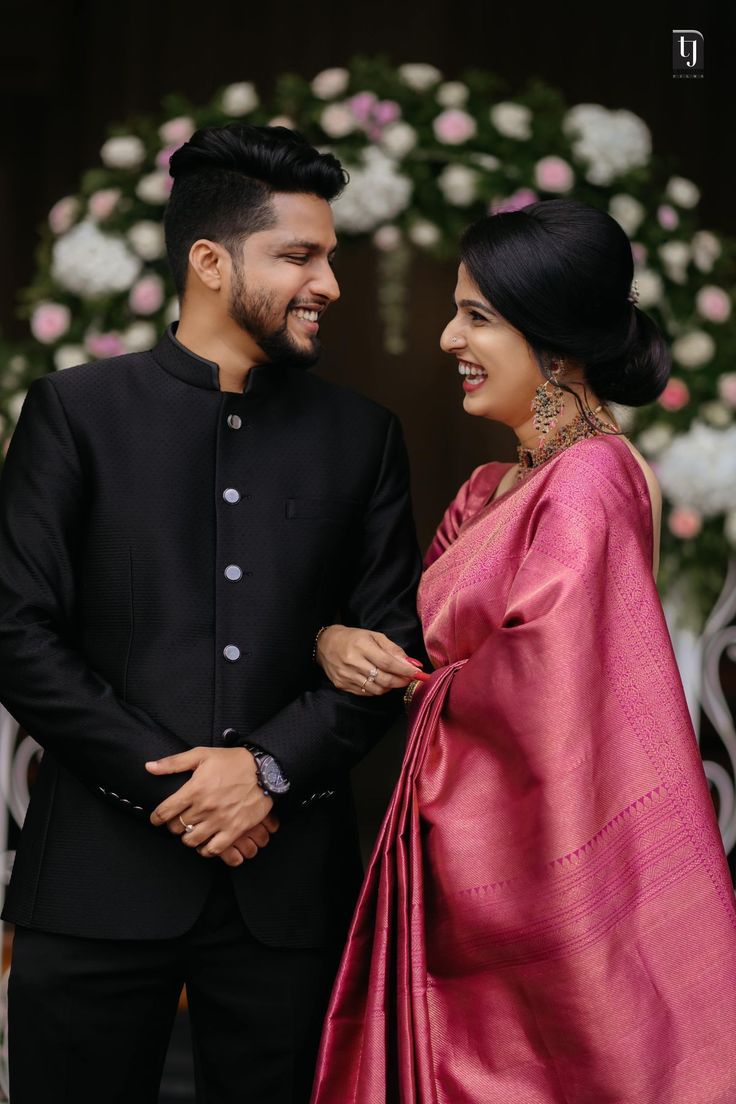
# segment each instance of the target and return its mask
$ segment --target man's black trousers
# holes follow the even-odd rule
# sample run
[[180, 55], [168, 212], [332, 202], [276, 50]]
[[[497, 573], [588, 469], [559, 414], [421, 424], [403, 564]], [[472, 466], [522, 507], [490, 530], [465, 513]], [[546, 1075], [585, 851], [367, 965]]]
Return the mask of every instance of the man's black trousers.
[[200, 917], [191, 931], [173, 940], [121, 941], [94, 940], [16, 928], [9, 988], [10, 1100], [18, 1104], [156, 1104], [165, 1057], [182, 985], [186, 984], [192, 1032], [197, 1104], [308, 1104], [321, 1026], [341, 948], [296, 950], [268, 948], [251, 937], [242, 920], [224, 867]]

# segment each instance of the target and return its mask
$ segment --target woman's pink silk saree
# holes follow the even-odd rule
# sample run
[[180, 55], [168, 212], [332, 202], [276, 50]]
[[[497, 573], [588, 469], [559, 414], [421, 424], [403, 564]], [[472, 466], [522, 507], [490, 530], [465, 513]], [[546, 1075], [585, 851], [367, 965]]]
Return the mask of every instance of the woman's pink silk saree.
[[448, 510], [428, 554], [419, 599], [427, 646], [437, 670], [415, 697], [405, 762], [369, 867], [327, 1016], [312, 1104], [736, 1104], [736, 919], [731, 881], [652, 573], [652, 522], [646, 480], [624, 441], [600, 438], [578, 443], [492, 503], [488, 501], [508, 466], [491, 463], [476, 470]]

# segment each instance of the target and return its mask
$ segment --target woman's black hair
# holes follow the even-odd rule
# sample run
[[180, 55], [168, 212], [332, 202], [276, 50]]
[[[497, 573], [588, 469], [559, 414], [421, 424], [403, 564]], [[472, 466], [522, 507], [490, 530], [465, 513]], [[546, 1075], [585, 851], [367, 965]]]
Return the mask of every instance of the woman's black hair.
[[269, 228], [275, 220], [271, 198], [277, 192], [313, 194], [329, 202], [338, 196], [346, 184], [347, 176], [340, 163], [332, 154], [319, 152], [298, 133], [284, 127], [255, 126], [242, 123], [231, 123], [225, 126], [200, 129], [171, 156], [170, 172], [174, 182], [164, 221], [168, 259], [178, 294], [182, 295], [185, 287], [190, 246], [201, 237], [221, 243], [232, 254], [247, 235]]
[[471, 225], [461, 239], [460, 259], [489, 305], [526, 338], [536, 355], [543, 375], [550, 378], [552, 359], [567, 359], [581, 363], [586, 384], [601, 401], [637, 407], [654, 401], [664, 389], [671, 369], [671, 356], [665, 337], [654, 321], [629, 300], [634, 269], [630, 241], [613, 217], [587, 204], [566, 198], [537, 202], [519, 210], [486, 217]]

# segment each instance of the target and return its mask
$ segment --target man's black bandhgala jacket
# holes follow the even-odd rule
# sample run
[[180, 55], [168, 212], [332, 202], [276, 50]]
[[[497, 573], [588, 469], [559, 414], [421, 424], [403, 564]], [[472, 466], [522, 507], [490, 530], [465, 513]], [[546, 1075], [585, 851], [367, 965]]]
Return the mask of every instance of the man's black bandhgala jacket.
[[252, 368], [243, 394], [219, 391], [217, 365], [186, 350], [169, 331], [154, 350], [72, 368], [33, 382], [13, 437], [0, 483], [0, 700], [45, 750], [21, 837], [4, 913], [9, 921], [46, 931], [106, 939], [157, 939], [177, 936], [194, 925], [221, 859], [204, 859], [147, 818], [188, 776], [154, 777], [143, 763], [197, 746], [256, 744], [276, 756], [292, 787], [276, 808], [283, 825], [263, 852], [230, 873], [243, 916], [254, 937], [271, 946], [316, 947], [343, 933], [361, 876], [348, 774], [401, 708], [401, 691], [379, 699], [335, 690], [312, 661], [313, 638], [321, 625], [337, 621], [384, 632], [414, 655], [422, 653], [414, 600], [420, 567], [410, 503], [407, 459], [398, 420], [378, 404], [293, 366]]

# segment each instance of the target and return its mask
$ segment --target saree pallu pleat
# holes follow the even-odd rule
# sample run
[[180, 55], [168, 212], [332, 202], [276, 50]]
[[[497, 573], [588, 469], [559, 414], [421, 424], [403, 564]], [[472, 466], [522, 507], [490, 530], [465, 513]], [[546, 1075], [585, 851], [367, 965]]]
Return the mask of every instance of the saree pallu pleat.
[[504, 497], [486, 504], [504, 469], [494, 464], [478, 470], [450, 507], [431, 547], [419, 598], [426, 643], [437, 671], [415, 696], [406, 759], [371, 861], [325, 1024], [312, 1104], [736, 1104], [736, 915], [732, 889], [710, 798], [651, 572], [651, 515], [646, 482], [624, 441], [582, 441]]
[[426, 998], [426, 961], [424, 951], [423, 877], [416, 781], [438, 720], [446, 688], [460, 663], [436, 673], [429, 693], [423, 694], [409, 740], [400, 779], [381, 827], [357, 906], [335, 987], [322, 1045], [322, 1054], [329, 1054], [329, 1061], [320, 1065], [313, 1099], [371, 1104], [383, 1100], [422, 1101], [435, 1104], [434, 1071], [430, 1053], [431, 1035]]

